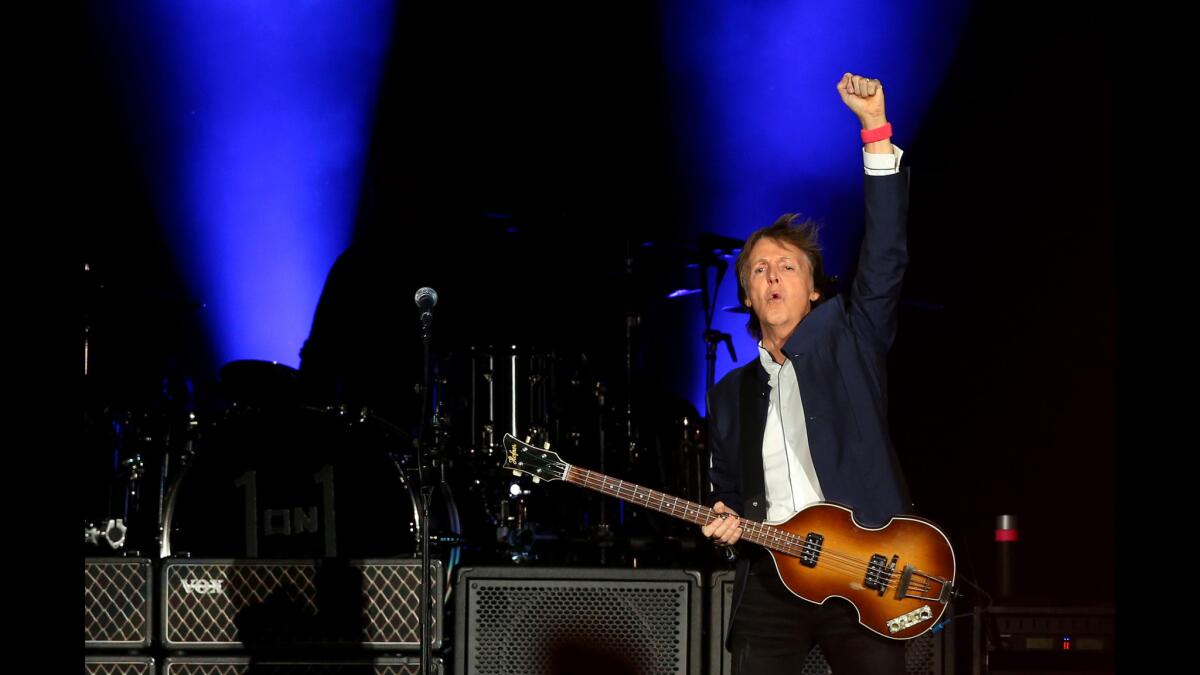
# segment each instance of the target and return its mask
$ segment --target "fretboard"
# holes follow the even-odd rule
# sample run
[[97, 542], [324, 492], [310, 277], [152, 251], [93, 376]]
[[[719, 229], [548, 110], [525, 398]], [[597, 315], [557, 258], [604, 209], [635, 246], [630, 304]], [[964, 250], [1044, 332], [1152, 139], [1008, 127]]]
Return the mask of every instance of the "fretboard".
[[[712, 508], [660, 492], [629, 482], [616, 479], [600, 473], [568, 465], [563, 478], [568, 482], [654, 510], [699, 525], [707, 524], [719, 516]], [[743, 530], [742, 539], [788, 555], [799, 556], [804, 549], [804, 539], [785, 530], [761, 522], [738, 518]]]

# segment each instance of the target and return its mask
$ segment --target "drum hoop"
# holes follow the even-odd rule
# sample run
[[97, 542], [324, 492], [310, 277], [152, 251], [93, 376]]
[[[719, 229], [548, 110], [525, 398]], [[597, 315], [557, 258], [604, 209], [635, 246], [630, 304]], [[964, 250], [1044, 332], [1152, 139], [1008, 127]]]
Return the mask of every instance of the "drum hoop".
[[[344, 430], [349, 431], [359, 425], [367, 425], [374, 430], [388, 432], [380, 435], [389, 441], [394, 437], [402, 441], [411, 439], [410, 435], [402, 428], [365, 408], [353, 415], [343, 409], [331, 406], [289, 405], [278, 408], [246, 407], [232, 411], [226, 410], [223, 415], [213, 421], [213, 429], [219, 429], [232, 420], [279, 412], [292, 413], [299, 411], [306, 413], [316, 413], [319, 419], [329, 415], [337, 416], [344, 425]], [[194, 465], [196, 454], [191, 461], [181, 467], [178, 474], [169, 481], [163, 501], [162, 521], [159, 525], [160, 536], [159, 557], [166, 558], [172, 555], [171, 538], [173, 530], [172, 526], [180, 489]], [[413, 507], [413, 522], [421, 522], [420, 488], [407, 475], [413, 470], [405, 468], [396, 458], [397, 450], [387, 450], [382, 453], [382, 458], [394, 467], [399, 484], [408, 495]], [[448, 484], [443, 484], [440, 490], [451, 532], [458, 535], [462, 532], [461, 519], [456, 502]]]

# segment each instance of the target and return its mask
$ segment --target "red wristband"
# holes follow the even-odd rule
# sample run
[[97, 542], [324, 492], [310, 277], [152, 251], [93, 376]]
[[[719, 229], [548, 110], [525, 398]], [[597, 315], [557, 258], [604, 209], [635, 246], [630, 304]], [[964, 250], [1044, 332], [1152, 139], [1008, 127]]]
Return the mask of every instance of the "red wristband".
[[885, 123], [884, 125], [871, 129], [865, 129], [861, 131], [861, 137], [864, 144], [881, 141], [892, 137], [892, 127], [890, 123]]

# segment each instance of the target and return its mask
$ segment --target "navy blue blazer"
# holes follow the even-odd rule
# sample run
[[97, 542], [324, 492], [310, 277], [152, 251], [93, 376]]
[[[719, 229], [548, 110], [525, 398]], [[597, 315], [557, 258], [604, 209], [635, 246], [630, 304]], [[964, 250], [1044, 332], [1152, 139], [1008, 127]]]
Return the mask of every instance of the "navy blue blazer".
[[[911, 512], [911, 500], [888, 432], [886, 357], [894, 338], [902, 280], [907, 265], [906, 230], [908, 171], [888, 176], [865, 176], [866, 224], [856, 272], [848, 292], [821, 302], [802, 320], [782, 349], [794, 366], [804, 410], [811, 455], [825, 500], [851, 508], [864, 526], [881, 526], [893, 515]], [[752, 361], [726, 374], [708, 393], [711, 502], [721, 501], [744, 517], [761, 521], [767, 516], [761, 448], [768, 409], [768, 377], [755, 350]], [[744, 591], [746, 556], [740, 560], [733, 600], [734, 613]]]

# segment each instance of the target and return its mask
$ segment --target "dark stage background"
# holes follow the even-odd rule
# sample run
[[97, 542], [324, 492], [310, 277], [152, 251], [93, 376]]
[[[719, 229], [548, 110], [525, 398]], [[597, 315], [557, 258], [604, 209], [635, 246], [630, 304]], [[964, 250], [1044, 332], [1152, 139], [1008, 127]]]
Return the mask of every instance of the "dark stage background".
[[[924, 120], [904, 125], [905, 165], [912, 167], [910, 266], [897, 341], [890, 359], [891, 430], [920, 512], [951, 532], [963, 575], [993, 589], [993, 520], [1001, 513], [1018, 514], [1021, 532], [1018, 585], [1022, 596], [1060, 603], [1111, 603], [1114, 595], [1114, 230], [1112, 156], [1113, 29], [1099, 9], [1020, 9], [992, 1], [974, 6], [953, 62]], [[660, 309], [650, 299], [674, 284], [680, 261], [649, 261], [635, 278], [622, 273], [630, 241], [678, 241], [694, 235], [669, 131], [677, 121], [665, 98], [657, 10], [614, 3], [602, 9], [400, 8], [372, 127], [368, 164], [354, 228], [362, 277], [342, 301], [337, 327], [386, 378], [418, 359], [409, 290], [427, 284], [440, 290], [436, 336], [447, 353], [489, 340], [545, 345], [587, 355], [621, 396], [625, 311], [632, 306], [645, 315], [637, 346], [639, 381], [641, 415], [662, 419], [688, 407], [677, 377], [705, 366], [678, 356], [699, 307]], [[83, 19], [74, 26], [78, 50], [67, 95], [79, 111], [69, 132], [77, 157], [66, 170], [73, 194], [59, 208], [86, 228], [85, 262], [107, 271], [107, 284], [137, 299], [92, 306], [94, 371], [84, 395], [114, 408], [143, 406], [168, 381], [192, 380], [199, 409], [220, 407], [216, 364], [150, 196], [150, 181], [123, 117], [123, 94], [104, 65], [107, 53]], [[425, 105], [409, 105], [416, 91]]]

